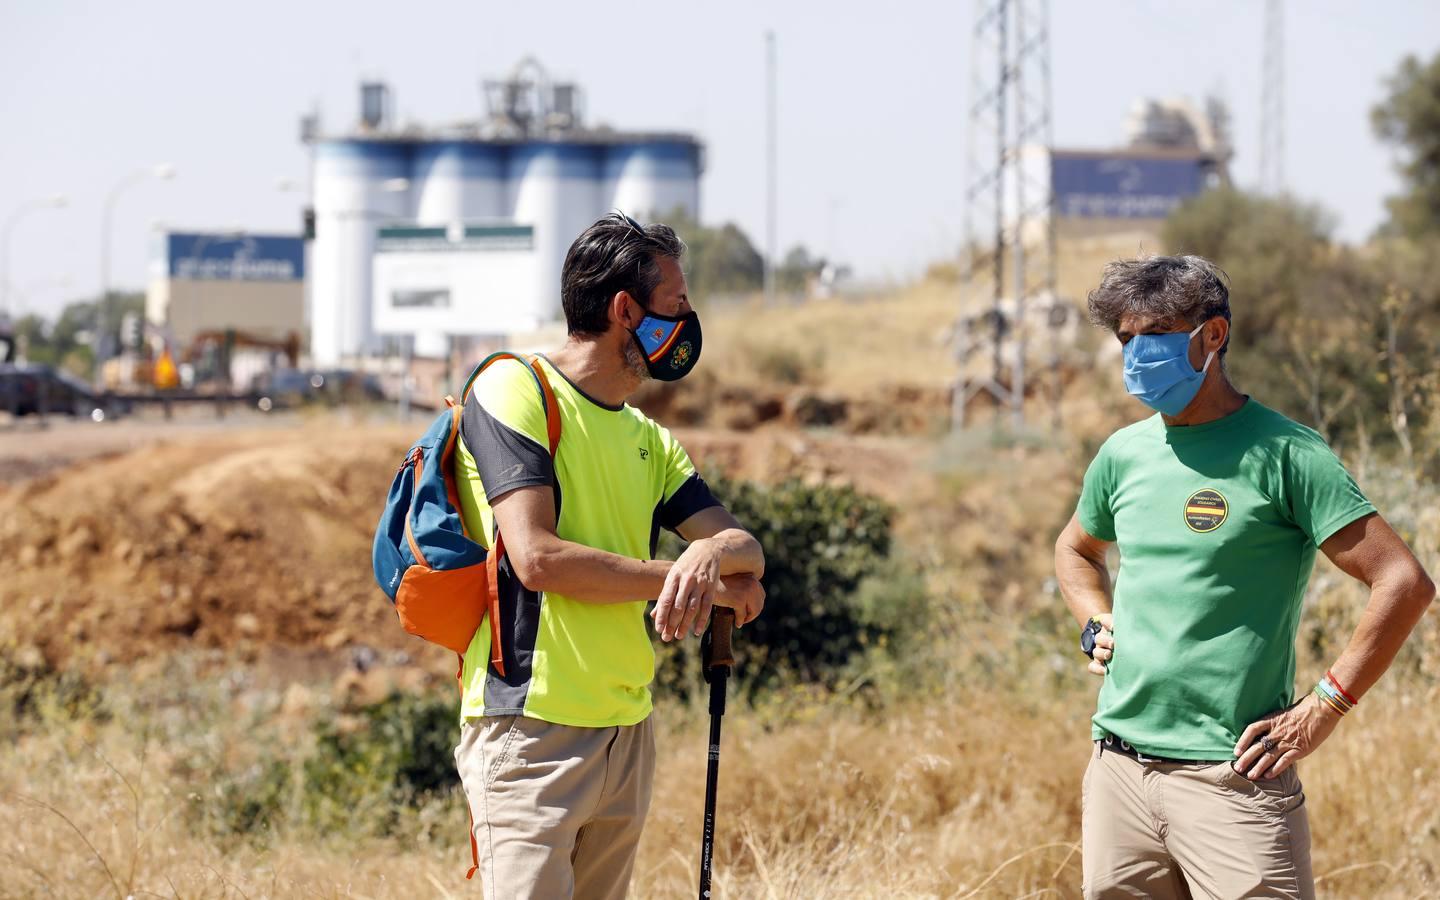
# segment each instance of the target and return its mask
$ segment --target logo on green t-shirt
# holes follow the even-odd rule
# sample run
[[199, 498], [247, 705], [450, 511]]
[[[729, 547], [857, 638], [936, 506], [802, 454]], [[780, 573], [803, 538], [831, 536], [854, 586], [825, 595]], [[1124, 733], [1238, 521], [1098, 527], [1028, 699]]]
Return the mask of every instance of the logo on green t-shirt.
[[1224, 496], [1214, 489], [1203, 489], [1192, 494], [1185, 503], [1184, 518], [1187, 526], [1193, 531], [1199, 533], [1207, 533], [1217, 530], [1228, 518], [1229, 507]]

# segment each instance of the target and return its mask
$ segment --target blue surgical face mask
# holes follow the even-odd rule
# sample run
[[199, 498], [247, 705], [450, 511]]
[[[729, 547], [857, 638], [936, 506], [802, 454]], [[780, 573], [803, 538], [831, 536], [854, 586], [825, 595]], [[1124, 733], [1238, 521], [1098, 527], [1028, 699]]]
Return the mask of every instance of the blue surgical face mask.
[[1123, 348], [1125, 387], [1130, 394], [1157, 411], [1170, 416], [1177, 416], [1189, 405], [1199, 391], [1215, 352], [1210, 353], [1199, 371], [1195, 370], [1189, 360], [1188, 351], [1191, 340], [1203, 327], [1203, 323], [1189, 333], [1145, 334], [1134, 336]]

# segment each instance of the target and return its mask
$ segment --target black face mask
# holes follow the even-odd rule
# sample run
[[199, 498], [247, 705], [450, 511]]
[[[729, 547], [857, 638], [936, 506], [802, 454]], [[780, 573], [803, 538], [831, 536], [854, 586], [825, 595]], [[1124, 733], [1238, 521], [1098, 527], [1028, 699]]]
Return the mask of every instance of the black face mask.
[[688, 374], [695, 367], [701, 352], [702, 334], [697, 313], [693, 310], [679, 317], [667, 316], [647, 311], [645, 317], [632, 334], [646, 361], [647, 368], [652, 378], [663, 381], [676, 381]]

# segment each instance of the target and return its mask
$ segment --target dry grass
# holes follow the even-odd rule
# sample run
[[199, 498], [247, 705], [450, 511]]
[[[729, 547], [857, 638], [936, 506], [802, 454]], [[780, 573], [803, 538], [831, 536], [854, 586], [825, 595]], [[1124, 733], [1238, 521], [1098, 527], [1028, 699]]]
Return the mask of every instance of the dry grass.
[[822, 300], [767, 310], [756, 302], [720, 308], [706, 315], [705, 368], [723, 374], [726, 384], [776, 384], [776, 372], [798, 371], [798, 381], [817, 384], [848, 395], [866, 392], [878, 385], [902, 383], [941, 386], [953, 378], [954, 362], [943, 337], [957, 315], [959, 296], [955, 287], [930, 283], [878, 298]]
[[[878, 716], [841, 703], [795, 702], [782, 715], [737, 710], [727, 721], [720, 801], [716, 896], [733, 898], [1078, 896], [1079, 781], [1088, 751], [1083, 727], [1092, 684], [1068, 674], [1056, 695], [1020, 704], [993, 693], [970, 702], [921, 698]], [[156, 710], [150, 720], [57, 721], [0, 752], [0, 823], [5, 871], [0, 896], [349, 897], [455, 896], [465, 890], [462, 814], [455, 796], [423, 807], [398, 838], [368, 839], [280, 831], [261, 843], [208, 836], [193, 808], [212, 803], [213, 786], [179, 777], [186, 762], [247, 740], [247, 717], [237, 711], [257, 698], [241, 693], [210, 721], [197, 708]], [[1314, 859], [1323, 894], [1331, 896], [1413, 897], [1440, 891], [1440, 785], [1432, 748], [1440, 744], [1440, 689], [1393, 686], [1366, 703], [1314, 760], [1303, 765], [1315, 838]], [[694, 890], [705, 754], [702, 721], [693, 711], [665, 710], [655, 800], [635, 879], [637, 897], [684, 897]]]

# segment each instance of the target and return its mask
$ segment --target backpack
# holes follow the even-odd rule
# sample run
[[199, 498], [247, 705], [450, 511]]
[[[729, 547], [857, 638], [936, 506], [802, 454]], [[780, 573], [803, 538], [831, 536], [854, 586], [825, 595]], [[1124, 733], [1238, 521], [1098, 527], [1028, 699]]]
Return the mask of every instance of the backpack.
[[445, 397], [447, 407], [410, 449], [393, 480], [376, 532], [372, 550], [372, 565], [377, 583], [390, 599], [405, 631], [464, 655], [474, 635], [488, 616], [491, 633], [491, 663], [499, 674], [505, 675], [497, 582], [499, 564], [506, 551], [498, 527], [489, 551], [466, 531], [461, 515], [454, 471], [454, 458], [464, 405], [478, 376], [492, 363], [506, 358], [523, 362], [531, 372], [544, 403], [550, 453], [553, 460], [561, 436], [561, 419], [555, 396], [536, 357], [500, 351], [484, 359], [469, 376], [458, 404], [452, 396]]

